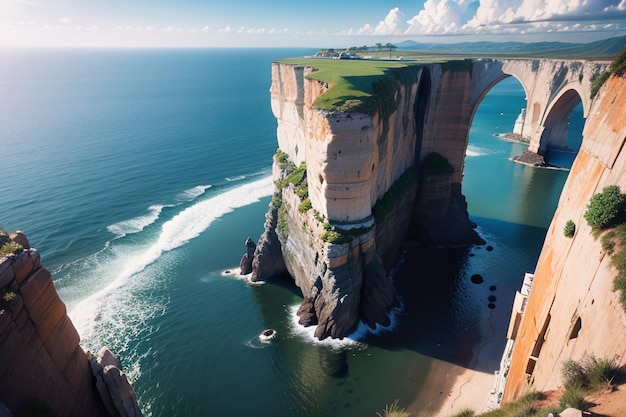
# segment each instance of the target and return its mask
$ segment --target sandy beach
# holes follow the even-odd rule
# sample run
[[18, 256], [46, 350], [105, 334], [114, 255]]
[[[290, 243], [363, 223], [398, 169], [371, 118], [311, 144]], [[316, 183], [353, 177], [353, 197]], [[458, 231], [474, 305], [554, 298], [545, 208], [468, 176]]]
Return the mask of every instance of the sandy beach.
[[[495, 314], [493, 310], [487, 310], [483, 316], [481, 328], [482, 336], [482, 342], [473, 347], [474, 355], [468, 364], [460, 365], [434, 359], [424, 386], [414, 401], [407, 409], [415, 415], [419, 415], [424, 412], [426, 416], [448, 417], [467, 409], [472, 409], [476, 414], [494, 409], [495, 399], [491, 394], [496, 380], [495, 371], [499, 369], [499, 364], [503, 353], [502, 348], [508, 324], [508, 317], [500, 312]], [[490, 370], [490, 373], [478, 370]]]

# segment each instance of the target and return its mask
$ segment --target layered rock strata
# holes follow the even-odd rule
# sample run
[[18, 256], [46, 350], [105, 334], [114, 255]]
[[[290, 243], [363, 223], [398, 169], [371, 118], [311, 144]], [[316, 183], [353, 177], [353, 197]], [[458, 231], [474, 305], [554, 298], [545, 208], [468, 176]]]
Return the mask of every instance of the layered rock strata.
[[[582, 146], [569, 174], [548, 232], [536, 269], [529, 299], [516, 335], [508, 379], [502, 401], [509, 401], [530, 390], [550, 390], [561, 386], [561, 364], [568, 359], [580, 360], [588, 355], [611, 360], [616, 358], [621, 366], [626, 365], [626, 314], [620, 301], [620, 293], [613, 290], [613, 282], [618, 273], [601, 241], [588, 225], [583, 216], [591, 197], [609, 185], [618, 185], [624, 193], [626, 189], [626, 153], [624, 146], [626, 139], [626, 82], [624, 78], [613, 75], [600, 90], [591, 107], [583, 132]], [[575, 224], [575, 233], [570, 239], [564, 235], [564, 228], [569, 219]]]
[[[23, 247], [21, 253], [0, 258], [0, 386], [0, 402], [15, 415], [27, 415], [33, 408], [44, 409], [59, 416], [130, 417], [141, 416], [133, 390], [123, 373], [119, 360], [97, 366], [102, 360], [83, 350], [79, 343], [79, 336], [67, 314], [65, 305], [59, 298], [54, 286], [50, 272], [42, 266], [38, 252], [30, 246], [25, 236], [19, 233], [12, 239]], [[101, 356], [111, 357], [110, 353], [103, 352]]]
[[[452, 176], [440, 177], [439, 194], [447, 193], [444, 199], [426, 206], [414, 206], [420, 188], [428, 194], [433, 190], [428, 184], [420, 186], [421, 141], [423, 117], [431, 92], [429, 83], [422, 89], [422, 75], [430, 70], [408, 70], [396, 79], [393, 73], [395, 89], [392, 99], [394, 109], [383, 114], [382, 106], [372, 115], [356, 112], [329, 112], [316, 109], [312, 103], [329, 88], [326, 84], [307, 77], [313, 69], [279, 62], [272, 65], [272, 109], [278, 121], [277, 135], [279, 150], [274, 162], [273, 175], [277, 188], [266, 218], [265, 231], [256, 248], [251, 276], [253, 280], [265, 280], [273, 275], [288, 272], [302, 292], [304, 300], [299, 312], [302, 325], [317, 325], [315, 335], [320, 338], [347, 336], [361, 320], [372, 327], [389, 325], [388, 311], [395, 305], [395, 290], [387, 274], [399, 257], [401, 245], [410, 230], [427, 230], [426, 223], [430, 222], [429, 243], [436, 243], [471, 244], [476, 242], [465, 209], [463, 231], [446, 220], [453, 211], [458, 216], [465, 207], [459, 188], [454, 189]], [[435, 232], [435, 227], [452, 231], [448, 237]]]

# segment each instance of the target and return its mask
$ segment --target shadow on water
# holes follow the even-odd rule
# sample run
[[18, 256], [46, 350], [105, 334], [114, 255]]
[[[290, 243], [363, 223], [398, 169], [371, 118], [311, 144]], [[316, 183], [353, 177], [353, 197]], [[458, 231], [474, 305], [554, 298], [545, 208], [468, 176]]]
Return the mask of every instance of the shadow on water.
[[404, 252], [403, 261], [399, 263], [394, 274], [394, 281], [402, 307], [399, 316], [396, 330], [381, 337], [372, 334], [366, 342], [386, 349], [410, 349], [431, 357], [466, 366], [472, 359], [472, 347], [480, 342], [480, 333], [473, 330], [472, 322], [477, 321], [479, 312], [475, 311], [473, 304], [465, 303], [463, 295], [469, 284], [464, 280], [471, 249], [438, 249], [419, 246], [408, 246]]
[[[497, 367], [499, 359], [476, 363], [476, 356], [485, 343], [490, 343], [489, 352], [502, 352], [506, 341], [506, 334], [515, 292], [521, 285], [525, 272], [533, 272], [547, 229], [484, 218], [473, 218], [480, 226], [481, 235], [487, 240], [486, 246], [476, 246], [469, 248], [443, 249], [412, 245], [406, 246], [402, 259], [393, 272], [394, 281], [402, 307], [397, 317], [397, 325], [394, 331], [380, 336], [372, 334], [365, 341], [370, 345], [389, 350], [409, 349], [426, 356], [491, 374]], [[471, 280], [476, 276], [481, 278], [476, 283]]]

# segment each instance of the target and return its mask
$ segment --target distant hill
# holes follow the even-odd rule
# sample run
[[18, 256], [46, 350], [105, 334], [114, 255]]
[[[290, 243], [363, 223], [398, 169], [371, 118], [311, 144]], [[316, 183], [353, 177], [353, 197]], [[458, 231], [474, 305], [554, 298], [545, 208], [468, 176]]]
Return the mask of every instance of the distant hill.
[[399, 50], [414, 51], [422, 51], [432, 53], [442, 52], [449, 53], [491, 55], [529, 55], [539, 57], [562, 57], [606, 59], [611, 59], [617, 55], [626, 44], [626, 36], [622, 36], [584, 44], [560, 42], [541, 42], [535, 43], [513, 42], [469, 42], [450, 44], [420, 43], [410, 40], [403, 41], [395, 44]]

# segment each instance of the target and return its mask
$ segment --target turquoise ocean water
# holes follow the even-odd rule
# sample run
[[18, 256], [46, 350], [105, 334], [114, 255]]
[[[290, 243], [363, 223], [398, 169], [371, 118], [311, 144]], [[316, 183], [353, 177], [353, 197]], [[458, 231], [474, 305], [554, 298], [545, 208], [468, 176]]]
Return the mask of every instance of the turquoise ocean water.
[[[393, 328], [369, 332], [361, 329], [355, 340], [320, 344], [294, 322], [294, 309], [301, 299], [297, 288], [285, 280], [252, 287], [234, 276], [247, 236], [259, 237], [271, 191], [271, 158], [276, 148], [275, 123], [269, 103], [270, 65], [273, 60], [312, 52], [300, 49], [240, 49], [154, 50], [1, 50], [0, 54], [0, 152], [2, 163], [0, 226], [7, 230], [22, 229], [40, 252], [85, 346], [94, 351], [105, 344], [119, 353], [146, 416], [262, 415], [285, 416], [372, 416], [397, 398], [401, 406], [409, 406], [424, 385], [432, 357], [464, 365], [479, 342], [476, 320], [487, 313], [506, 318], [525, 271], [532, 271], [567, 172], [539, 170], [512, 163], [507, 158], [520, 154], [525, 146], [494, 138], [493, 133], [510, 131], [524, 101], [523, 90], [514, 80], [506, 79], [489, 93], [475, 117], [462, 184], [472, 218], [494, 251], [479, 249], [449, 251], [409, 248], [393, 274], [403, 306], [395, 311]], [[487, 310], [488, 287], [468, 284], [468, 276], [478, 272], [499, 289], [495, 310]], [[269, 326], [279, 332], [271, 344], [258, 341], [258, 333]], [[339, 376], [328, 376], [340, 367], [346, 370]]]

